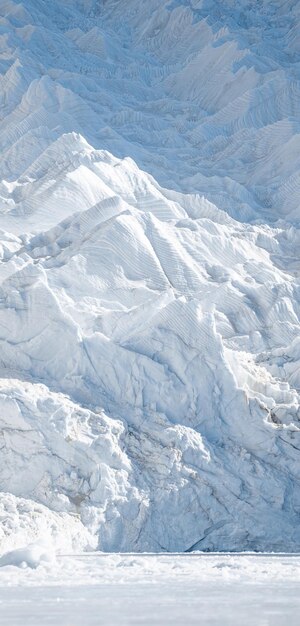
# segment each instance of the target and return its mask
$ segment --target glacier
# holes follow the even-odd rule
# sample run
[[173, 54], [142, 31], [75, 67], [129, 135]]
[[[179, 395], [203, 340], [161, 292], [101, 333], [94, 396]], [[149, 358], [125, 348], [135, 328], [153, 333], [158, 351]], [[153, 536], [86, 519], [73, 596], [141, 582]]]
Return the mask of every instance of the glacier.
[[1, 4], [0, 59], [0, 253], [0, 414], [1, 428], [0, 487], [0, 546], [2, 553], [44, 537], [63, 550], [141, 551], [246, 550], [299, 551], [300, 387], [300, 205], [300, 48], [299, 43], [300, 3], [294, 0], [249, 2], [245, 0], [180, 0], [168, 1], [110, 0], [22, 1], [3, 0]]

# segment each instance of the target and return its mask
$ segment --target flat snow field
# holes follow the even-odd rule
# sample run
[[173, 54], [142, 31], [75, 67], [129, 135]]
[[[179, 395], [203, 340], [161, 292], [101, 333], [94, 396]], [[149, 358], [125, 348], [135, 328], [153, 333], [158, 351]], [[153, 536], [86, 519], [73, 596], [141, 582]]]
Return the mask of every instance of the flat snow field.
[[68, 626], [96, 626], [100, 625], [119, 626], [132, 624], [145, 625], [179, 625], [202, 624], [226, 626], [278, 626], [299, 624], [300, 598], [300, 555], [275, 554], [200, 554], [105, 554], [94, 553], [71, 556], [60, 556], [47, 562], [43, 562], [34, 569], [27, 567], [5, 566], [0, 569], [0, 623], [4, 626], [39, 626], [43, 625]]

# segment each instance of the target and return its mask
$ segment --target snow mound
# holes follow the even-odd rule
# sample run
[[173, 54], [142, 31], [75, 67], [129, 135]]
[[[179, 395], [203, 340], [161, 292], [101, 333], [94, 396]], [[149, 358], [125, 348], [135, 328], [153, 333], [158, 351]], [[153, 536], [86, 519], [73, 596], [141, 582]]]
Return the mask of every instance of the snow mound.
[[42, 563], [48, 562], [49, 564], [53, 559], [53, 555], [51, 551], [47, 547], [40, 544], [31, 544], [25, 547], [17, 549], [7, 553], [0, 557], [0, 567], [10, 566], [14, 566], [24, 568], [29, 567], [35, 569]]

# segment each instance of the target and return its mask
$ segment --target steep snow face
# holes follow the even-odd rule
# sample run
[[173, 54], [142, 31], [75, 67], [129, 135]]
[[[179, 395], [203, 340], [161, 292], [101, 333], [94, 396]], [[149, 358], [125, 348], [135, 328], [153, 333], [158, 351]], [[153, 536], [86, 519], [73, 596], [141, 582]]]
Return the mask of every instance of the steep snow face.
[[300, 349], [299, 222], [299, 41], [296, 36], [299, 2], [261, 2], [254, 13], [252, 3], [189, 2], [87, 1], [13, 3], [6, 0], [1, 21], [1, 160], [0, 371], [1, 505], [7, 512], [0, 539], [6, 551], [39, 538], [38, 533], [69, 549], [136, 550], [248, 549], [299, 550]]
[[8, 183], [25, 176], [30, 185], [18, 184], [17, 188], [4, 187], [1, 194], [9, 207], [12, 199], [28, 211], [34, 201], [33, 190], [42, 194], [37, 203], [44, 203], [50, 181], [56, 180], [58, 172], [50, 171], [56, 178], [44, 180], [41, 170], [36, 170], [36, 159], [63, 133], [74, 131], [83, 135], [94, 148], [107, 150], [120, 157], [130, 156], [164, 186], [189, 193], [200, 193], [239, 220], [288, 218], [298, 222], [300, 146], [299, 102], [300, 98], [299, 63], [300, 56], [299, 35], [300, 7], [296, 0], [261, 0], [254, 5], [246, 0], [174, 0], [170, 1], [108, 0], [69, 0], [63, 3], [28, 0], [22, 4], [4, 0], [1, 36], [1, 88], [2, 100], [1, 151], [3, 155], [2, 176]]

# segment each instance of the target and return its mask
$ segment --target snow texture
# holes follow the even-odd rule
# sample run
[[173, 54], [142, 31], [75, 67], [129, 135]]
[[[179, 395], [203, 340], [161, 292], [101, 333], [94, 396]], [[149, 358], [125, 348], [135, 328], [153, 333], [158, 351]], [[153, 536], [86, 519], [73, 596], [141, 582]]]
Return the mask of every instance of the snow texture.
[[140, 551], [253, 550], [300, 550], [300, 421], [299, 400], [300, 378], [300, 257], [300, 124], [299, 37], [300, 3], [293, 0], [228, 1], [94, 0], [25, 0], [21, 2], [1, 1], [0, 60], [0, 213], [0, 415], [1, 553], [43, 540], [66, 550]]
[[18, 568], [10, 564], [0, 569], [0, 619], [6, 624], [17, 626], [37, 626], [41, 624], [67, 626], [126, 626], [135, 624], [145, 626], [181, 626], [186, 623], [192, 626], [203, 624], [211, 626], [238, 626], [242, 623], [246, 626], [298, 626], [300, 602], [299, 596], [300, 566], [299, 555], [207, 554], [180, 554], [151, 555], [131, 554], [127, 555], [94, 553], [78, 556], [61, 556], [55, 561], [42, 560], [38, 568]]

